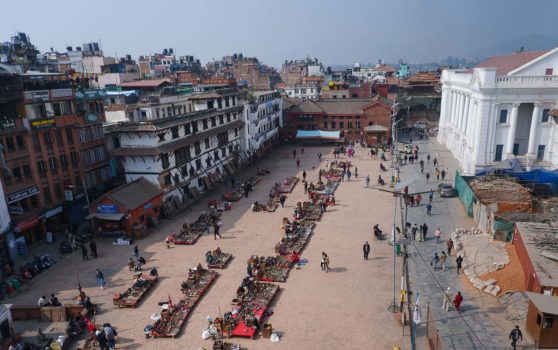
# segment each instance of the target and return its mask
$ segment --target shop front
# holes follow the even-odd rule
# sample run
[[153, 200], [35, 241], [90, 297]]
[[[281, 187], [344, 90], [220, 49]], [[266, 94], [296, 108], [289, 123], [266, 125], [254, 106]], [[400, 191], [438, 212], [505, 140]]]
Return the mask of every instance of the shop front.
[[162, 208], [162, 203], [163, 191], [142, 177], [129, 183], [119, 187], [105, 194], [98, 199], [92, 207], [92, 213], [86, 218], [91, 220], [96, 233], [105, 236], [126, 236], [132, 238], [140, 238], [143, 234], [148, 226], [156, 223], [160, 216]]

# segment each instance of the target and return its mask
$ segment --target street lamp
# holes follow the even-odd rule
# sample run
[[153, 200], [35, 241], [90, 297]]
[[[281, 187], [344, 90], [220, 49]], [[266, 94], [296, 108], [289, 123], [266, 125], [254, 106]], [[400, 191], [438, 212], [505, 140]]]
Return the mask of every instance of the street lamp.
[[83, 190], [85, 194], [86, 202], [87, 202], [88, 214], [91, 215], [91, 213], [92, 215], [90, 202], [87, 189], [84, 184], [83, 180], [81, 181], [82, 185], [81, 186], [75, 185], [69, 185], [65, 187], [72, 189], [75, 188], [79, 189], [83, 189]]

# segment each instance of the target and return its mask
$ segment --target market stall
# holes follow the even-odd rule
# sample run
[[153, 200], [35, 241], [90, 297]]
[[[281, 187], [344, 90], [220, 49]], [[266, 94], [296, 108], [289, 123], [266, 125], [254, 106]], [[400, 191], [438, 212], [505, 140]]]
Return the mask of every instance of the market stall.
[[245, 196], [245, 192], [247, 187], [249, 188], [253, 187], [258, 184], [261, 180], [261, 178], [251, 177], [243, 183], [239, 184], [232, 190], [224, 194], [223, 197], [226, 201], [233, 202], [239, 201], [241, 198]]
[[251, 207], [252, 211], [257, 212], [273, 212], [277, 209], [278, 205], [278, 204], [271, 199], [265, 204], [263, 204], [257, 201], [253, 203]]
[[153, 338], [171, 337], [174, 338], [179, 334], [187, 318], [195, 306], [207, 291], [218, 276], [217, 272], [211, 270], [203, 269], [200, 263], [196, 268], [189, 270], [187, 281], [182, 282], [181, 287], [183, 296], [175, 306], [170, 299], [169, 302], [160, 314], [151, 317], [156, 320], [150, 333]]
[[253, 325], [254, 318], [263, 328], [263, 319], [268, 308], [279, 289], [278, 285], [266, 283], [258, 282], [246, 289], [248, 289], [239, 305], [236, 305], [235, 310], [226, 313], [223, 318], [223, 327], [220, 331], [223, 335], [254, 338], [255, 332]]
[[281, 255], [287, 255], [293, 252], [300, 254], [307, 242], [312, 232], [314, 224], [313, 222], [311, 223], [309, 222], [304, 225], [296, 225], [294, 229], [290, 232], [286, 233], [281, 240], [275, 247], [275, 252]]
[[252, 256], [247, 263], [248, 267], [256, 281], [273, 282], [285, 282], [288, 276], [290, 270], [293, 264], [287, 257], [279, 255], [275, 257]]
[[113, 304], [121, 308], [128, 307], [135, 308], [142, 299], [147, 293], [148, 291], [152, 289], [158, 280], [158, 277], [138, 277], [134, 282], [132, 286], [122, 293], [116, 294], [113, 298]]
[[221, 269], [225, 268], [228, 263], [232, 258], [232, 254], [224, 253], [223, 253], [219, 247], [212, 251], [208, 251], [205, 256], [208, 268], [216, 268]]
[[280, 189], [279, 187], [279, 192], [282, 193], [291, 193], [300, 179], [298, 177], [294, 176], [290, 176], [285, 179], [281, 185]]

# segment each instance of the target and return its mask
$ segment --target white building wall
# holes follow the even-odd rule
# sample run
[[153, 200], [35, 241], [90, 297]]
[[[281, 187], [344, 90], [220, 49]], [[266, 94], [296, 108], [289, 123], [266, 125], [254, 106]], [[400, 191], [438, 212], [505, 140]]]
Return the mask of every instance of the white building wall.
[[[520, 144], [517, 156], [527, 167], [531, 167], [536, 160], [538, 145], [546, 145], [543, 161], [551, 162], [554, 167], [558, 166], [556, 152], [558, 148], [554, 145], [553, 132], [556, 126], [551, 117], [547, 123], [541, 123], [543, 110], [553, 108], [558, 100], [558, 76], [496, 76], [496, 70], [492, 68], [474, 69], [472, 74], [445, 70], [442, 75], [442, 105], [439, 128], [438, 141], [446, 146], [460, 163], [463, 173], [469, 175], [484, 167], [492, 165], [495, 161], [497, 145], [503, 145], [502, 159], [514, 157], [509, 150], [513, 149], [513, 144]], [[500, 123], [500, 110], [508, 110], [506, 123]], [[512, 115], [517, 110], [517, 118], [514, 124]], [[541, 63], [543, 67], [547, 64]]]
[[3, 186], [0, 179], [0, 234], [2, 234], [6, 232], [10, 227], [10, 223], [11, 221], [8, 208], [7, 203], [5, 199], [5, 194], [3, 188]]

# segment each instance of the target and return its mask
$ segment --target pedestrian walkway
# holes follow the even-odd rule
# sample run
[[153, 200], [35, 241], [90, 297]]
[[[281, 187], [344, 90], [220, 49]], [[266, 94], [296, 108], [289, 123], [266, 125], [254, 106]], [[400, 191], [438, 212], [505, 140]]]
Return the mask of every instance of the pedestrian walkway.
[[[420, 225], [425, 223], [429, 226], [426, 242], [413, 241], [408, 247], [409, 261], [410, 288], [414, 293], [420, 292], [420, 303], [423, 311], [423, 319], [426, 319], [426, 303], [430, 302], [431, 319], [435, 320], [434, 325], [438, 330], [443, 349], [499, 349], [508, 348], [507, 334], [509, 330], [506, 324], [501, 325], [494, 319], [498, 317], [504, 318], [495, 297], [483, 295], [475, 289], [467, 285], [461, 275], [457, 275], [455, 267], [455, 251], [448, 258], [446, 271], [434, 270], [430, 263], [434, 253], [447, 252], [447, 241], [451, 232], [458, 227], [474, 227], [474, 222], [467, 215], [463, 207], [457, 198], [441, 198], [435, 193], [432, 205], [432, 216], [427, 216], [428, 194], [423, 194], [423, 200], [420, 206], [408, 207], [408, 223]], [[431, 139], [427, 141], [413, 141], [419, 148], [419, 162], [401, 166], [401, 176], [403, 180], [420, 173], [420, 159], [424, 159], [424, 174], [421, 174], [421, 180], [409, 186], [409, 193], [432, 190], [436, 191], [441, 179], [437, 182], [433, 161], [436, 156], [439, 163], [438, 168], [446, 172], [445, 182], [453, 183], [457, 164], [448, 151]], [[465, 298], [461, 306], [462, 312], [458, 313], [452, 305], [449, 312], [442, 310], [443, 293], [449, 286], [454, 296], [459, 290]], [[426, 349], [425, 324], [417, 326], [417, 349]], [[435, 228], [440, 228], [442, 233], [439, 245], [434, 236]], [[425, 176], [428, 171], [431, 175], [428, 184]], [[431, 159], [427, 161], [427, 153], [430, 153]]]

